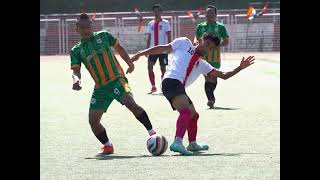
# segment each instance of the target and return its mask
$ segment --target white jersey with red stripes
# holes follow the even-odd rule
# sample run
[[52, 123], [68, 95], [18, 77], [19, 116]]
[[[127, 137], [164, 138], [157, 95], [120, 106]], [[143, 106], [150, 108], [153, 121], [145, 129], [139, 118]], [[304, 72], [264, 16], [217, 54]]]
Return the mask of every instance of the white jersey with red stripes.
[[169, 21], [165, 19], [160, 20], [162, 21], [156, 22], [155, 20], [151, 20], [148, 24], [147, 32], [151, 34], [150, 39], [150, 47], [148, 48], [158, 45], [163, 45], [168, 43], [168, 41], [167, 32], [171, 32], [171, 29]]
[[184, 37], [179, 37], [181, 38], [177, 38], [170, 43], [173, 53], [172, 59], [170, 60], [165, 73], [163, 79], [169, 78], [178, 80], [182, 83], [187, 87], [193, 83], [201, 74], [206, 75], [215, 71], [216, 69], [204, 60], [199, 58], [199, 54], [196, 49], [188, 38]]

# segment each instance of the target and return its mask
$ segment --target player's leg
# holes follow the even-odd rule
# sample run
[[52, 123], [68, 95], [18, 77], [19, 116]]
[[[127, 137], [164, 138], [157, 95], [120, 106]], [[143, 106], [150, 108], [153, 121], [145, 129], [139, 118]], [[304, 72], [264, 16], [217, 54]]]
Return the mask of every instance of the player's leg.
[[191, 110], [191, 116], [187, 130], [188, 134], [188, 138], [189, 144], [187, 148], [187, 150], [192, 151], [208, 150], [209, 148], [209, 146], [205, 144], [201, 144], [197, 143], [196, 139], [198, 127], [197, 128], [197, 123], [199, 118], [199, 114], [197, 113], [193, 104], [190, 104], [189, 107]]
[[148, 132], [150, 136], [156, 133], [153, 129], [151, 122], [147, 114], [143, 108], [136, 103], [131, 93], [129, 91], [123, 98], [123, 103], [134, 115], [139, 122], [141, 122]]
[[152, 87], [151, 90], [150, 94], [151, 93], [156, 92], [157, 90], [155, 83], [155, 75], [153, 69], [154, 66], [158, 57], [157, 55], [149, 55], [148, 58], [148, 71], [149, 79]]
[[174, 141], [171, 145], [170, 148], [171, 151], [178, 152], [182, 154], [183, 155], [192, 155], [192, 152], [186, 150], [184, 146], [183, 145], [183, 138], [186, 132], [188, 125], [190, 117], [191, 111], [189, 108], [190, 100], [188, 96], [186, 95], [185, 90], [183, 85], [180, 81], [173, 79], [165, 79], [162, 83], [162, 90], [164, 95], [170, 103], [173, 109], [173, 110], [177, 110], [179, 112], [179, 116], [176, 122], [176, 131]]
[[206, 76], [205, 77], [205, 91], [208, 101], [207, 105], [211, 108], [215, 107], [214, 106], [215, 102], [214, 90], [216, 89], [217, 83], [217, 79], [216, 77], [212, 78], [210, 78]]
[[159, 58], [159, 62], [161, 71], [161, 79], [162, 79], [166, 71], [166, 67], [168, 64], [168, 54], [161, 54]]
[[103, 89], [97, 89], [99, 90], [94, 90], [91, 100], [89, 111], [89, 123], [92, 131], [98, 140], [101, 142], [102, 146], [101, 147], [101, 151], [96, 155], [106, 155], [114, 153], [114, 149], [112, 144], [108, 136], [104, 127], [101, 123], [101, 118], [103, 114], [107, 110], [113, 99], [107, 96]]
[[142, 123], [143, 125], [147, 130], [150, 136], [156, 133], [153, 129], [152, 125], [148, 116], [144, 109], [137, 104], [134, 99], [132, 95], [131, 90], [129, 86], [128, 82], [126, 78], [119, 78], [118, 80], [114, 82], [113, 87], [114, 90], [112, 90], [117, 92], [112, 94], [114, 94], [114, 98], [122, 104], [126, 106], [134, 115], [138, 121]]

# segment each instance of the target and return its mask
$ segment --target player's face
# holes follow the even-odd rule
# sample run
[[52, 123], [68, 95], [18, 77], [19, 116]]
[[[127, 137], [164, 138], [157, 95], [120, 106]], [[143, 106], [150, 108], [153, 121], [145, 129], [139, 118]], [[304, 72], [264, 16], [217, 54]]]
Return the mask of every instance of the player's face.
[[206, 14], [206, 19], [208, 22], [212, 22], [216, 21], [217, 14], [216, 14], [214, 9], [212, 8], [208, 8], [207, 7], [206, 12], [205, 16]]
[[156, 9], [155, 7], [153, 11], [154, 13], [154, 14], [156, 17], [161, 16], [162, 11], [158, 6]]
[[92, 33], [92, 22], [89, 20], [80, 20], [77, 27], [77, 32], [80, 34], [81, 38], [85, 39], [89, 39], [91, 37]]

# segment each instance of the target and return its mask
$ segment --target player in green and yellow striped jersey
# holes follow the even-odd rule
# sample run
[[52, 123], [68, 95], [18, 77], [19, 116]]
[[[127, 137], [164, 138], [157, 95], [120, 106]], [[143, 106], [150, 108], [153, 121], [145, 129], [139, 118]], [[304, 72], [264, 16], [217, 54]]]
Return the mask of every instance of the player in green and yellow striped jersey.
[[[201, 41], [202, 43], [201, 38], [205, 32], [209, 32], [213, 33], [221, 39], [221, 42], [220, 47], [215, 50], [210, 51], [206, 57], [205, 58], [209, 64], [218, 69], [219, 69], [221, 65], [220, 48], [222, 46], [227, 46], [229, 43], [229, 36], [225, 27], [222, 23], [216, 21], [217, 15], [217, 11], [216, 7], [212, 5], [208, 5], [208, 6], [205, 12], [206, 20], [206, 21], [198, 24], [196, 30], [196, 37], [200, 45]], [[217, 85], [217, 78], [210, 78], [206, 76], [205, 77], [205, 91], [208, 99], [208, 103], [207, 104], [210, 108], [214, 108], [215, 98], [214, 93], [213, 93]]]
[[129, 67], [125, 73], [131, 73], [134, 69], [134, 65], [131, 61], [130, 58], [124, 49], [119, 43], [117, 39], [107, 31], [93, 32], [92, 29], [92, 19], [86, 14], [81, 14], [76, 23], [77, 31], [80, 34], [81, 38], [80, 42], [72, 48], [70, 53], [71, 61], [71, 68], [73, 71], [73, 90], [81, 90], [81, 76], [80, 71], [81, 65], [84, 65], [95, 82], [95, 87], [92, 94], [89, 112], [89, 122], [92, 130], [96, 137], [103, 145], [98, 155], [105, 155], [112, 154], [114, 151], [113, 146], [106, 133], [106, 130], [100, 122], [103, 113], [107, 111], [108, 108], [114, 99], [126, 106], [145, 127], [148, 131], [149, 135], [155, 134], [155, 132], [152, 128], [152, 125], [144, 109], [137, 105], [133, 97], [126, 77], [122, 68], [113, 53], [111, 47], [114, 48], [125, 61]]

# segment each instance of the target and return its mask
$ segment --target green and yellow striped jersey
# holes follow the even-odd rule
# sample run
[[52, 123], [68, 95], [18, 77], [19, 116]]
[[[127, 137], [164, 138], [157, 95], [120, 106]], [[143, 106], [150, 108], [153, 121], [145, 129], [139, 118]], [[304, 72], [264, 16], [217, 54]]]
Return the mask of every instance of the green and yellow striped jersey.
[[71, 59], [71, 68], [80, 67], [82, 63], [90, 73], [95, 82], [95, 89], [105, 85], [110, 82], [120, 77], [125, 77], [123, 70], [113, 53], [111, 47], [115, 47], [119, 45], [118, 40], [107, 31], [100, 31], [98, 32], [93, 32], [93, 34], [89, 40], [80, 40], [80, 42], [72, 48], [70, 53]]
[[[208, 32], [212, 32], [213, 33], [217, 36], [223, 39], [228, 38], [229, 36], [224, 25], [224, 24], [221, 23], [216, 21], [215, 23], [210, 24], [205, 21], [206, 22], [199, 23], [196, 28], [196, 37], [198, 38], [202, 37], [204, 33]], [[220, 65], [221, 60], [220, 55], [220, 50], [215, 50], [217, 51], [212, 50], [211, 53], [210, 51], [206, 57], [207, 62], [213, 65], [214, 67], [219, 68], [220, 68], [221, 63]]]

